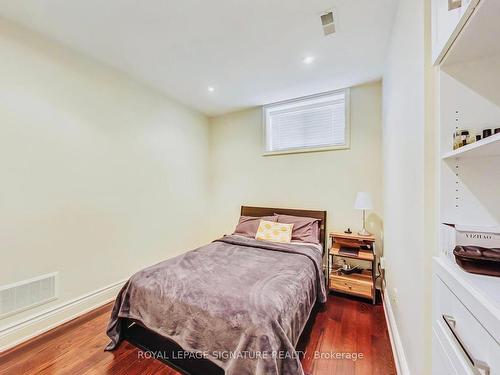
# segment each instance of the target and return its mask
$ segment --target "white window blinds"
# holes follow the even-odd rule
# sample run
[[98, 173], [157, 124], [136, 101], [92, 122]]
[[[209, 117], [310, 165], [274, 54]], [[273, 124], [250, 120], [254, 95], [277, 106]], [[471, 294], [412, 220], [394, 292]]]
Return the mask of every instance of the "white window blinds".
[[277, 104], [269, 105], [264, 108], [266, 143], [266, 151], [270, 152], [316, 148], [337, 147], [347, 146], [346, 137], [347, 129], [346, 102], [347, 90], [342, 90]]

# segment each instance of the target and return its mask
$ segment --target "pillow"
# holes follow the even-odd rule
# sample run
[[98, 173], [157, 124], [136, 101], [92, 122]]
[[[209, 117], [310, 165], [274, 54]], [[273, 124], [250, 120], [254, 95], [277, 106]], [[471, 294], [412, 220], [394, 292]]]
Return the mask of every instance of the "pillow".
[[291, 243], [293, 224], [285, 224], [263, 220], [261, 220], [256, 234], [255, 239], [260, 240], [283, 243]]
[[278, 217], [274, 216], [255, 217], [247, 216], [241, 216], [233, 234], [245, 236], [255, 238], [256, 233], [261, 219], [272, 222], [276, 222]]
[[320, 220], [315, 218], [292, 216], [290, 215], [274, 214], [276, 216], [279, 223], [293, 224], [292, 240], [297, 241], [313, 243], [318, 244], [320, 235], [319, 224]]

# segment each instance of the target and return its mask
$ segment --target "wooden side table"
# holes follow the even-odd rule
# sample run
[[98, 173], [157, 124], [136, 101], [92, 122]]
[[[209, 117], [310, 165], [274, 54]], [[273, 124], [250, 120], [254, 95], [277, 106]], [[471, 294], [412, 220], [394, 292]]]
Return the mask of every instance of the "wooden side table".
[[[328, 269], [329, 275], [328, 282], [329, 290], [365, 298], [371, 299], [374, 305], [376, 301], [375, 277], [376, 271], [375, 236], [362, 236], [355, 234], [348, 234], [340, 232], [330, 232], [331, 244], [328, 256]], [[348, 258], [371, 263], [371, 269], [365, 269], [360, 273], [345, 274], [331, 270], [335, 257]]]

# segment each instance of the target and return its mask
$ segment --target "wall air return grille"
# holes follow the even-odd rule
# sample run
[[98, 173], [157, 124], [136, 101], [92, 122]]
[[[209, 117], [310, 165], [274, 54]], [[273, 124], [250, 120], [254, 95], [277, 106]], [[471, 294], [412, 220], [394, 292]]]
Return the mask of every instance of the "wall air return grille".
[[35, 278], [3, 286], [0, 286], [0, 319], [40, 305], [57, 299], [56, 290], [57, 273], [53, 273], [51, 274], [43, 275]]
[[332, 34], [336, 32], [335, 21], [335, 16], [333, 11], [328, 11], [330, 12], [325, 13], [320, 16], [322, 25], [323, 27], [324, 35], [326, 36]]

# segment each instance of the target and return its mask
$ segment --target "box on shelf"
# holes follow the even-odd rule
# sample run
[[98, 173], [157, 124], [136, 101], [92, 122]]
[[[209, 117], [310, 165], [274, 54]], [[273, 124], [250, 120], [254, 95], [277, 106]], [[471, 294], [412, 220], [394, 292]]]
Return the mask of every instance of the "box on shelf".
[[456, 245], [469, 246], [478, 246], [488, 248], [500, 248], [500, 227], [494, 227], [474, 226], [466, 225], [456, 225], [444, 223], [441, 226], [441, 253], [445, 255], [453, 257], [453, 251]]

